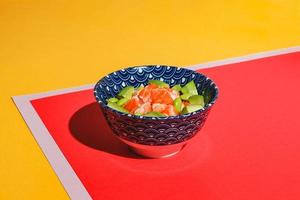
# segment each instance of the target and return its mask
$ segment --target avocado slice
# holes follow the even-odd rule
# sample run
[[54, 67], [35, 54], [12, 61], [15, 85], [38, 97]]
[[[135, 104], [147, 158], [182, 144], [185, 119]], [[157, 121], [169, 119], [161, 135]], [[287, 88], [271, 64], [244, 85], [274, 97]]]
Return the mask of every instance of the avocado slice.
[[116, 103], [108, 102], [107, 106], [109, 106], [111, 108], [120, 112], [127, 113], [129, 113], [126, 109], [121, 106], [117, 105]]
[[182, 108], [182, 101], [180, 97], [179, 97], [175, 99], [174, 102], [174, 106], [177, 112], [181, 112]]
[[148, 113], [143, 116], [152, 117], [165, 117], [165, 115], [159, 112], [150, 112]]
[[189, 82], [183, 87], [182, 86], [181, 92], [184, 94], [198, 95], [197, 89], [195, 84], [193, 80]]
[[164, 87], [169, 88], [169, 85], [166, 83], [162, 81], [158, 80], [149, 80], [150, 85], [151, 84], [154, 84], [160, 87]]
[[188, 100], [190, 96], [191, 96], [193, 95], [188, 93], [187, 94], [183, 94], [179, 97], [183, 100]]
[[201, 105], [189, 105], [187, 106], [183, 109], [182, 114], [186, 114], [194, 112], [203, 108]]
[[127, 98], [123, 98], [121, 99], [117, 102], [118, 107], [119, 106], [122, 106], [127, 102], [130, 100]]
[[179, 84], [174, 86], [173, 85], [172, 89], [179, 92], [180, 92], [182, 88]]
[[132, 96], [134, 92], [134, 87], [132, 86], [127, 86], [121, 90], [118, 95], [118, 96], [130, 99]]
[[204, 97], [201, 95], [192, 95], [194, 96], [190, 96], [188, 100], [191, 104], [196, 105], [201, 105], [203, 108], [205, 104], [204, 101]]
[[117, 98], [114, 97], [112, 98], [107, 99], [107, 102], [110, 102], [115, 103], [119, 101]]

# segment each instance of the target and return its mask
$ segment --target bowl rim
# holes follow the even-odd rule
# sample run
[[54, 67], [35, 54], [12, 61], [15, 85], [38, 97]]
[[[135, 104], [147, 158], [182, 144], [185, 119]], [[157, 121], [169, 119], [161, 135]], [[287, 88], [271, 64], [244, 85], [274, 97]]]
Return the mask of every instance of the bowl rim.
[[[215, 103], [218, 97], [219, 93], [219, 89], [213, 80], [211, 79], [207, 76], [194, 70], [192, 70], [188, 68], [175, 66], [169, 65], [138, 65], [136, 66], [126, 67], [112, 72], [102, 77], [95, 85], [93, 91], [95, 97], [97, 102], [103, 107], [101, 108], [105, 108], [115, 113], [120, 115], [125, 116], [132, 118], [147, 120], [162, 120], [177, 119], [184, 118], [195, 115], [199, 113], [202, 113], [212, 107]], [[148, 67], [167, 67], [183, 69], [199, 74], [205, 77], [206, 79], [211, 81], [211, 85], [215, 88], [216, 93], [213, 99], [206, 105], [203, 108], [191, 113], [183, 114], [176, 116], [156, 117], [140, 116], [128, 113], [124, 113], [111, 108], [105, 103], [98, 98], [97, 88], [100, 83], [101, 82], [107, 77], [117, 72], [122, 70], [126, 70], [136, 68], [145, 68]]]

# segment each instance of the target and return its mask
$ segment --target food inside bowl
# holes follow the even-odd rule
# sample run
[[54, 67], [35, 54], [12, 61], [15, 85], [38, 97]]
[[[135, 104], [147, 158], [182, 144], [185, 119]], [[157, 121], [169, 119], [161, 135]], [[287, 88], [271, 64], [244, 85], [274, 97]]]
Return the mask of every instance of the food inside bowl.
[[111, 98], [107, 100], [107, 105], [113, 109], [125, 113], [129, 113], [135, 115], [145, 116], [152, 117], [160, 117], [175, 116], [189, 113], [194, 112], [201, 109], [205, 106], [205, 103], [203, 95], [199, 95], [196, 87], [194, 81], [189, 81], [185, 86], [177, 85], [171, 87], [166, 83], [162, 81], [158, 80], [150, 80], [145, 87], [141, 86], [135, 89], [133, 86], [128, 86], [124, 88], [120, 91], [116, 97]]

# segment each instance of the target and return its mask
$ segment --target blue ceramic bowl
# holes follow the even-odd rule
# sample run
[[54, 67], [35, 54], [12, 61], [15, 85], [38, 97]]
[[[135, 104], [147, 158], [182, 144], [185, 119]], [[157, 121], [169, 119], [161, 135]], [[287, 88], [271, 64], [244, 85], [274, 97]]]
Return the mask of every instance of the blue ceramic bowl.
[[[141, 66], [132, 67], [113, 72], [104, 77], [95, 85], [94, 92], [95, 97], [101, 108], [108, 123], [116, 136], [131, 147], [136, 152], [147, 157], [166, 157], [175, 154], [181, 150], [189, 140], [195, 136], [204, 124], [209, 113], [218, 96], [218, 89], [215, 83], [210, 79], [204, 75], [189, 69], [171, 66], [153, 65]], [[200, 94], [204, 93], [204, 97], [206, 104], [204, 108], [195, 112], [178, 116], [162, 117], [151, 117], [139, 116], [123, 113], [115, 110], [107, 106], [106, 100], [117, 95], [120, 90], [128, 85], [136, 87], [147, 84], [152, 79], [160, 80], [165, 82], [172, 86], [178, 84], [184, 85], [193, 79]]]

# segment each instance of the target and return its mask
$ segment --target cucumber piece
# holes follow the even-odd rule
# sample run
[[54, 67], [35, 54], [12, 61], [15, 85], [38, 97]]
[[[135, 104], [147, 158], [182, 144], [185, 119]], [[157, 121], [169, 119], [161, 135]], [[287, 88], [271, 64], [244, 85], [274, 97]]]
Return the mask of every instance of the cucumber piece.
[[188, 100], [191, 95], [192, 97], [192, 94], [186, 93], [188, 94], [184, 94], [179, 97], [183, 100]]
[[150, 112], [148, 113], [143, 116], [152, 117], [165, 117], [165, 115], [159, 112]]
[[130, 99], [132, 96], [134, 92], [134, 87], [132, 86], [127, 86], [121, 90], [118, 95], [118, 96]]
[[172, 87], [172, 89], [176, 91], [180, 92], [182, 88], [181, 87], [179, 84]]
[[116, 104], [117, 103], [108, 102], [107, 106], [109, 106], [111, 108], [120, 112], [127, 113], [129, 113], [126, 109]]
[[182, 101], [180, 97], [179, 97], [175, 99], [174, 102], [174, 106], [177, 112], [181, 112], [182, 108]]
[[183, 109], [182, 114], [186, 114], [194, 112], [203, 108], [201, 105], [189, 105], [187, 106]]
[[114, 97], [112, 98], [107, 99], [107, 102], [110, 102], [115, 103], [119, 101], [117, 98]]
[[189, 105], [187, 106], [183, 109], [181, 114], [186, 114], [194, 112], [203, 108], [203, 106], [199, 105]]
[[181, 92], [184, 94], [198, 95], [197, 89], [195, 84], [193, 80], [192, 80], [183, 87], [182, 86]]
[[190, 96], [188, 100], [191, 104], [196, 105], [201, 105], [203, 108], [205, 104], [204, 101], [204, 97], [201, 95], [192, 95], [194, 96]]
[[150, 85], [151, 84], [154, 84], [160, 87], [164, 87], [169, 88], [169, 85], [166, 83], [162, 81], [158, 80], [149, 80]]
[[122, 106], [127, 102], [130, 100], [127, 98], [123, 98], [121, 99], [117, 102], [118, 107], [119, 106]]

